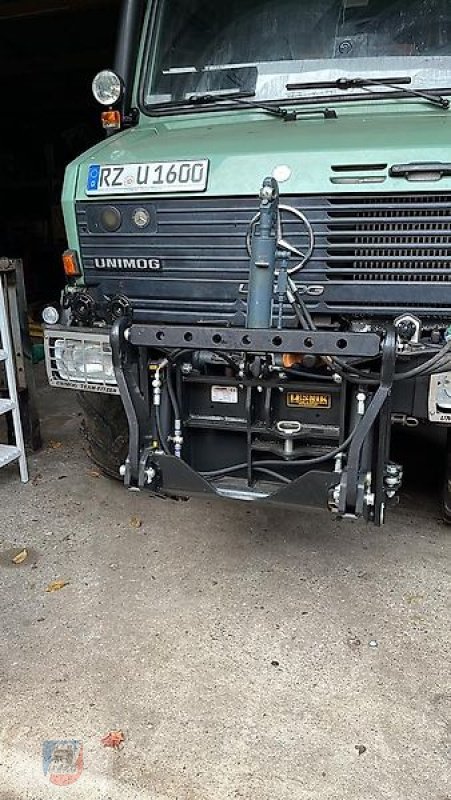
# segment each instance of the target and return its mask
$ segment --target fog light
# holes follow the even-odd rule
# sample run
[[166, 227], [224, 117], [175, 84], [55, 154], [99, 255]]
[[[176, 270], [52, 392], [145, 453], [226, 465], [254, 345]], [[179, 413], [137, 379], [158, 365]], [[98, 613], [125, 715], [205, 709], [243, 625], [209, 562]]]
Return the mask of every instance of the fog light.
[[50, 385], [60, 388], [66, 388], [90, 392], [97, 392], [115, 395], [119, 395], [119, 389], [115, 377], [109, 331], [87, 331], [80, 328], [59, 328], [44, 327], [44, 347], [47, 373]]
[[42, 318], [44, 322], [49, 325], [54, 325], [58, 323], [59, 319], [59, 312], [56, 307], [48, 306], [43, 309], [42, 314]]
[[54, 344], [54, 355], [57, 371], [62, 380], [77, 383], [89, 383], [113, 385], [116, 383], [110, 344], [106, 343], [83, 342], [69, 339], [57, 339]]

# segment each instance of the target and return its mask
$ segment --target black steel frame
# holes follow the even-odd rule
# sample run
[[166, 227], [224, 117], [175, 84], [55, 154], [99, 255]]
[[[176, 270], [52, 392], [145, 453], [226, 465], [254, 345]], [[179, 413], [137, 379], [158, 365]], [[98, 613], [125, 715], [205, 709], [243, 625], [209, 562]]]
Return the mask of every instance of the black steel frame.
[[[344, 490], [340, 494], [339, 514], [372, 517], [376, 524], [381, 524], [386, 500], [384, 489], [384, 467], [389, 456], [390, 434], [390, 402], [396, 356], [396, 335], [394, 329], [387, 330], [383, 338], [373, 333], [343, 334], [328, 332], [313, 332], [308, 335], [301, 331], [249, 330], [176, 326], [137, 325], [124, 318], [114, 323], [111, 333], [113, 360], [120, 392], [128, 420], [130, 433], [129, 454], [126, 465], [125, 482], [127, 486], [142, 488], [146, 485], [145, 472], [151, 465], [158, 475], [152, 488], [167, 495], [184, 496], [199, 494], [222, 495], [218, 485], [207, 480], [182, 459], [155, 451], [151, 447], [150, 402], [140, 388], [140, 353], [154, 350], [199, 349], [248, 352], [312, 352], [317, 355], [342, 355], [371, 357], [382, 353], [381, 383], [376, 389], [366, 411], [359, 421], [348, 454]], [[328, 507], [334, 487], [340, 482], [340, 473], [332, 471], [333, 465], [313, 467], [287, 485], [283, 485], [261, 497], [262, 502], [311, 507]], [[361, 457], [371, 441], [375, 441], [372, 469], [376, 482], [374, 487], [375, 501], [372, 511], [364, 506], [363, 487], [365, 466]], [[235, 483], [238, 493], [244, 479], [237, 478]], [[248, 477], [253, 478], [252, 468], [248, 465]], [[343, 387], [344, 396], [347, 391], [346, 380]], [[337, 344], [342, 338], [347, 346]]]

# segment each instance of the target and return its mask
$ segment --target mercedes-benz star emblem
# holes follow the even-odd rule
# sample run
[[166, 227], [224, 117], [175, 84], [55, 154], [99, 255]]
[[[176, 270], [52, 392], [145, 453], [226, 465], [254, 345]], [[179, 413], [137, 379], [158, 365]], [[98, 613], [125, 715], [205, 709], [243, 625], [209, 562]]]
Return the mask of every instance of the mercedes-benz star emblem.
[[[277, 229], [277, 248], [299, 259], [298, 263], [288, 269], [288, 274], [292, 275], [299, 271], [308, 261], [312, 255], [315, 243], [315, 235], [311, 224], [305, 215], [299, 210], [293, 207], [282, 204], [278, 206]], [[297, 218], [302, 224], [306, 231], [308, 243], [304, 253], [285, 239], [283, 233], [283, 215], [290, 214]], [[248, 255], [251, 255], [252, 240], [256, 226], [260, 218], [260, 213], [257, 213], [250, 222], [246, 238], [246, 244]]]

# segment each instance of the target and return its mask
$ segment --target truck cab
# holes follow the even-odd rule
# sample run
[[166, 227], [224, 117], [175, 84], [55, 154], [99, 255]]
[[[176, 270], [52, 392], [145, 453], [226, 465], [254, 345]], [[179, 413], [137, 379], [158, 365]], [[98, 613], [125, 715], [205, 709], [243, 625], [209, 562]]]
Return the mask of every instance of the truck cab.
[[[382, 524], [402, 485], [403, 467], [391, 457], [392, 426], [451, 425], [451, 112], [451, 5], [443, 0], [218, 0], [213, 5], [205, 0], [124, 0], [115, 65], [94, 77], [93, 92], [101, 106], [106, 138], [68, 166], [62, 198], [69, 249], [63, 255], [67, 281], [60, 309], [46, 309], [46, 359], [50, 383], [79, 391], [94, 459], [131, 488], [171, 497], [216, 496], [298, 507], [319, 507], [339, 516]], [[445, 517], [451, 512], [446, 474]]]

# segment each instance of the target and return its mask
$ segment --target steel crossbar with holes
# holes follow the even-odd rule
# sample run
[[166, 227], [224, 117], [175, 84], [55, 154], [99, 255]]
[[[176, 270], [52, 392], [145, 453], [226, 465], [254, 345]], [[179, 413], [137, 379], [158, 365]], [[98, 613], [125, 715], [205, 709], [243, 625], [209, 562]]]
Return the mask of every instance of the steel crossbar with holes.
[[133, 324], [129, 330], [129, 342], [136, 346], [226, 350], [242, 352], [282, 352], [313, 353], [319, 355], [332, 355], [372, 357], [380, 354], [381, 340], [377, 334], [367, 333], [310, 332], [295, 330], [287, 330], [279, 331], [275, 329], [256, 330], [182, 326], [162, 326]]

